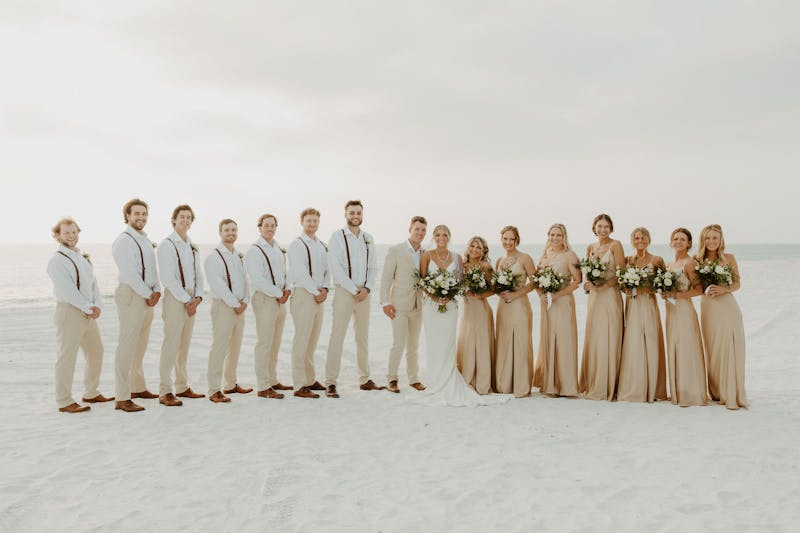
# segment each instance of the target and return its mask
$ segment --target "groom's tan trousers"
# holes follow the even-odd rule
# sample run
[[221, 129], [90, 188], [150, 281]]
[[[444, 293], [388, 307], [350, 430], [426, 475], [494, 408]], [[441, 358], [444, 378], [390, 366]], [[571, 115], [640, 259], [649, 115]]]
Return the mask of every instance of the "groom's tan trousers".
[[314, 384], [316, 380], [313, 356], [316, 349], [319, 338], [324, 315], [324, 304], [317, 304], [313, 295], [306, 290], [298, 287], [291, 296], [290, 311], [293, 321], [295, 330], [292, 347], [292, 367], [294, 390]]
[[[189, 316], [184, 305], [175, 298], [170, 292], [166, 289], [162, 307], [162, 314], [164, 325], [164, 335], [160, 357], [160, 383], [159, 392], [161, 396], [173, 392], [171, 374], [174, 367], [175, 373], [175, 392], [180, 393], [189, 389], [187, 368], [188, 354], [195, 320], [195, 316]], [[186, 289], [192, 297], [192, 291]]]
[[83, 398], [94, 398], [100, 394], [98, 388], [100, 375], [102, 367], [103, 347], [96, 320], [88, 318], [81, 310], [69, 304], [63, 303], [57, 303], [54, 319], [56, 329], [58, 345], [58, 355], [55, 367], [55, 394], [58, 407], [65, 407], [75, 402], [72, 397], [72, 385], [78, 350], [83, 349], [85, 361], [84, 382], [84, 393]]
[[209, 396], [221, 390], [221, 383], [224, 376], [225, 390], [234, 388], [237, 383], [237, 369], [243, 336], [245, 321], [245, 313], [238, 314], [220, 298], [214, 298], [211, 305], [212, 333], [212, 343], [209, 355], [207, 375]]
[[361, 302], [356, 302], [355, 296], [341, 287], [336, 287], [333, 302], [333, 317], [331, 334], [328, 347], [326, 362], [326, 385], [336, 385], [340, 371], [344, 340], [350, 320], [354, 318], [354, 329], [356, 344], [357, 364], [359, 383], [362, 384], [369, 380], [370, 373], [368, 359], [368, 337], [370, 306], [370, 296]]
[[419, 340], [422, 323], [422, 310], [420, 306], [410, 311], [396, 311], [395, 317], [391, 320], [393, 335], [393, 342], [390, 353], [388, 367], [387, 381], [394, 381], [398, 379], [399, 366], [405, 349], [409, 383], [419, 382], [419, 366], [418, 362]]
[[129, 286], [121, 283], [115, 291], [115, 298], [119, 319], [119, 338], [115, 358], [115, 397], [117, 401], [131, 400], [131, 392], [142, 392], [146, 390], [146, 386], [143, 371], [143, 359], [148, 345], [154, 312], [154, 308], [147, 305], [146, 301]]

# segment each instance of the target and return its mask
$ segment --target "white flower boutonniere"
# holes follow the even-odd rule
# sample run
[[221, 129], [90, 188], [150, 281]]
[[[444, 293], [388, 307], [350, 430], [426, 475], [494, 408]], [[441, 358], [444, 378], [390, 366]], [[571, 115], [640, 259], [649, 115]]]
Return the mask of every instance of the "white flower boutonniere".
[[366, 246], [369, 247], [372, 243], [366, 236], [364, 241]]
[[282, 254], [285, 255], [287, 254], [287, 250], [284, 248], [279, 248]]
[[190, 246], [193, 254], [198, 252], [198, 247], [194, 244], [190, 244]]
[[82, 252], [82, 256], [87, 262], [91, 263], [91, 255], [86, 252]]
[[326, 243], [320, 240], [319, 242], [321, 243], [324, 248], [326, 253], [328, 253], [328, 247]]
[[151, 241], [151, 246], [152, 244], [153, 249], [156, 249], [157, 248], [157, 244], [156, 243]]
[[243, 253], [239, 252], [237, 253], [239, 254], [237, 254], [241, 261], [242, 259], [243, 261], [244, 257]]

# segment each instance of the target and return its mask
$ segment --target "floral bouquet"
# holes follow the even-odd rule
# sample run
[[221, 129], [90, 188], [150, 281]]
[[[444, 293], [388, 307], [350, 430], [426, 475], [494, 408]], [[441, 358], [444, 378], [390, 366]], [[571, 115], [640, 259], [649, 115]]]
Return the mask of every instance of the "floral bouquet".
[[557, 292], [565, 287], [570, 281], [569, 277], [562, 274], [552, 269], [552, 267], [548, 266], [540, 269], [530, 278], [535, 287], [539, 288], [546, 296], [548, 310], [552, 304], [552, 293]]
[[[596, 286], [600, 286], [604, 284], [606, 280], [605, 275], [607, 269], [607, 265], [598, 259], [590, 256], [581, 260], [577, 266], [580, 268], [585, 281], [589, 281]], [[584, 291], [588, 294], [589, 291]]]
[[[678, 288], [677, 284], [680, 273], [669, 270], [670, 269], [662, 270], [660, 267], [655, 273], [652, 279], [652, 286], [655, 291], [660, 294], [667, 294], [677, 292]], [[667, 300], [674, 305], [677, 301], [671, 297], [667, 297]]]
[[502, 268], [492, 273], [492, 285], [495, 292], [500, 293], [507, 291], [514, 291], [519, 285], [521, 276], [512, 272], [511, 268]]
[[463, 285], [466, 290], [474, 294], [480, 294], [484, 292], [488, 289], [488, 283], [483, 269], [479, 266], [474, 266], [465, 272], [464, 275]]
[[701, 282], [704, 292], [712, 285], [729, 286], [735, 281], [736, 277], [731, 266], [727, 264], [721, 264], [718, 260], [712, 261], [708, 259], [702, 261], [698, 260], [695, 269]]
[[[433, 301], [438, 303], [437, 311], [444, 314], [447, 310], [447, 304], [463, 292], [462, 282], [458, 278], [455, 273], [446, 270], [428, 274], [419, 280], [418, 284], [426, 297]], [[446, 303], [440, 303], [441, 300], [446, 300]]]
[[621, 291], [631, 290], [633, 298], [636, 298], [638, 289], [649, 285], [650, 279], [653, 273], [649, 267], [640, 268], [633, 265], [626, 265], [616, 267], [616, 276]]

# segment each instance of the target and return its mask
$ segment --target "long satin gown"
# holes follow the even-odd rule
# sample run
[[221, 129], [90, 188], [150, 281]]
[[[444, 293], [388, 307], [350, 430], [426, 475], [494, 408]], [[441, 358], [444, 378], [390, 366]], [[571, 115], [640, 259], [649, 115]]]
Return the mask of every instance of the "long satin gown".
[[[607, 283], [591, 291], [588, 298], [585, 336], [584, 340], [579, 387], [585, 398], [593, 400], [613, 400], [616, 391], [623, 336], [623, 306], [622, 299], [618, 286]], [[610, 248], [600, 260], [607, 264], [606, 279], [611, 280], [615, 275], [613, 256]]]
[[[439, 313], [437, 303], [425, 300], [422, 311], [422, 318], [425, 335], [426, 382], [427, 386], [425, 391], [407, 396], [408, 400], [414, 403], [435, 406], [464, 406], [473, 407], [503, 403], [510, 400], [510, 396], [493, 395], [489, 396], [479, 396], [464, 380], [456, 367], [456, 344], [458, 316], [458, 304], [454, 301], [449, 302], [445, 313]], [[459, 267], [454, 256], [447, 269], [455, 273]], [[435, 273], [439, 270], [435, 262], [430, 262], [430, 271]]]
[[[666, 333], [667, 357], [669, 368], [670, 396], [672, 403], [682, 406], [706, 405], [708, 398], [706, 382], [706, 370], [702, 340], [697, 314], [691, 299], [677, 299], [674, 304], [666, 301]], [[689, 291], [690, 283], [682, 268], [676, 284], [678, 291]]]
[[[530, 395], [533, 373], [532, 311], [530, 300], [526, 294], [507, 303], [501, 300], [497, 304], [496, 331], [496, 391], [502, 393], [513, 393], [517, 397], [524, 397]], [[526, 273], [517, 260], [511, 267], [512, 272], [519, 275], [524, 279]]]
[[459, 328], [457, 351], [457, 359], [458, 367], [465, 381], [473, 387], [479, 394], [484, 395], [492, 392], [493, 377], [493, 368], [495, 360], [495, 342], [494, 319], [492, 309], [486, 299], [476, 299], [464, 298], [463, 303], [463, 313]]
[[619, 380], [617, 387], [617, 399], [621, 401], [640, 402], [651, 402], [668, 399], [666, 387], [666, 364], [665, 347], [660, 314], [655, 294], [651, 293], [640, 293], [636, 296], [625, 296], [625, 329], [620, 364]]
[[748, 406], [745, 389], [745, 338], [742, 314], [737, 302], [732, 294], [728, 293], [713, 298], [706, 296], [701, 296], [701, 321], [704, 344], [708, 361], [708, 386], [711, 398], [718, 401], [729, 409], [735, 409]]
[[[546, 298], [540, 298], [540, 340], [534, 375], [533, 385], [539, 388], [540, 392], [546, 395], [575, 397], [579, 396], [578, 379], [578, 344], [575, 300], [572, 293], [554, 300], [548, 310]], [[567, 259], [568, 253], [562, 253], [549, 260], [543, 259], [539, 267], [551, 266], [553, 270], [571, 278]]]

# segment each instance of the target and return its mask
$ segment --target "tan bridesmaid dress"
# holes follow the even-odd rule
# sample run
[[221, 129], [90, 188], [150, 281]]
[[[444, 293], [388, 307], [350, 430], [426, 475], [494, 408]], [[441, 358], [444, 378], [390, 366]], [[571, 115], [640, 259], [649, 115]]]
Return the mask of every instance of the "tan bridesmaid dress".
[[701, 320], [703, 337], [708, 363], [708, 386], [711, 398], [718, 401], [729, 409], [736, 409], [748, 406], [745, 390], [745, 338], [742, 314], [737, 302], [732, 294], [728, 293], [713, 298], [706, 296], [701, 296]]
[[459, 370], [467, 383], [480, 394], [488, 394], [492, 392], [492, 374], [495, 358], [495, 338], [493, 313], [491, 307], [486, 299], [480, 299], [464, 298], [463, 312], [460, 323], [457, 350], [457, 361]]
[[621, 401], [640, 402], [651, 402], [668, 399], [666, 387], [666, 360], [663, 334], [660, 314], [655, 294], [651, 293], [640, 294], [636, 297], [625, 296], [625, 329], [620, 364], [619, 380], [617, 388], [617, 399]]
[[[501, 300], [497, 304], [496, 333], [496, 391], [502, 393], [513, 393], [517, 397], [524, 397], [530, 395], [533, 371], [532, 312], [530, 301], [526, 294], [507, 303]], [[511, 267], [512, 272], [519, 275], [524, 279], [526, 273], [517, 260]]]
[[[623, 307], [622, 298], [618, 286], [607, 283], [591, 291], [588, 298], [586, 325], [579, 387], [585, 398], [593, 400], [613, 400], [616, 388], [623, 336]], [[599, 259], [607, 265], [606, 279], [610, 280], [615, 274], [613, 254], [610, 249]]]
[[[677, 299], [674, 304], [666, 301], [666, 333], [667, 357], [669, 368], [670, 394], [672, 403], [682, 406], [707, 405], [706, 368], [700, 329], [697, 314], [691, 299]], [[679, 292], [690, 290], [690, 283], [681, 267], [676, 285]]]
[[[579, 396], [578, 383], [578, 344], [575, 300], [573, 294], [560, 297], [553, 302], [548, 310], [546, 299], [540, 297], [541, 303], [540, 341], [533, 385], [539, 388], [540, 392], [547, 395], [575, 397]], [[539, 268], [550, 266], [553, 270], [571, 278], [567, 258], [569, 253], [563, 252], [550, 259], [544, 258], [540, 263]]]

